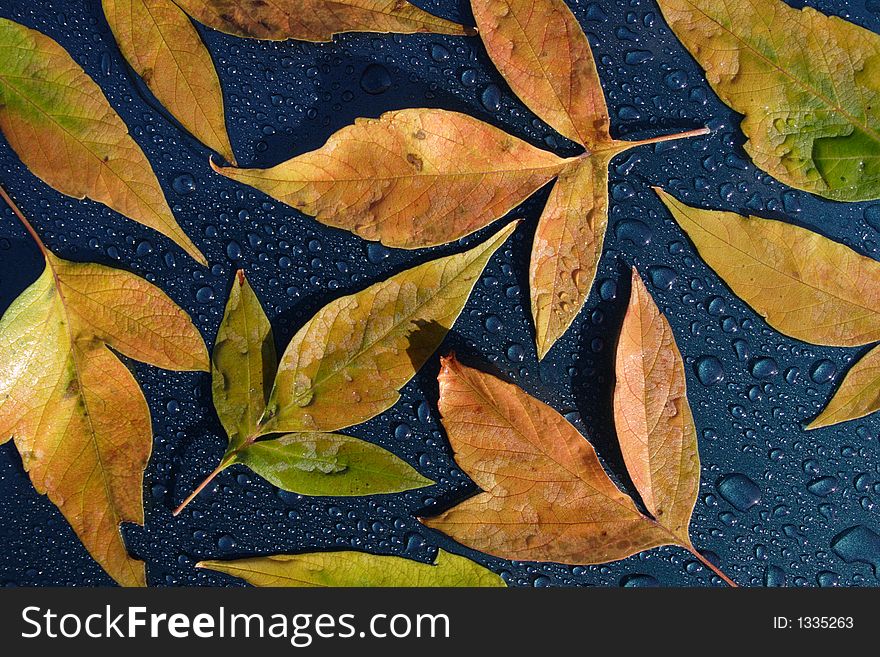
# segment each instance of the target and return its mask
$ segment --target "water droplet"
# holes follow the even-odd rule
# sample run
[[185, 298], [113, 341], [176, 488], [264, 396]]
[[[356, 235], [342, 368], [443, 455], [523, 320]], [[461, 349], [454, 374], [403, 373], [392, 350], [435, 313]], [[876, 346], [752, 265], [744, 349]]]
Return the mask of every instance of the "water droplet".
[[722, 364], [719, 359], [713, 356], [703, 356], [697, 359], [694, 367], [699, 380], [704, 386], [714, 386], [724, 380], [725, 374]]
[[630, 574], [623, 577], [620, 582], [622, 587], [632, 588], [653, 587], [659, 587], [660, 585], [658, 580], [653, 576], [641, 574]]
[[660, 290], [671, 290], [678, 278], [676, 272], [671, 268], [663, 266], [651, 266], [648, 271], [649, 277], [653, 286]]
[[836, 366], [832, 361], [825, 359], [821, 359], [814, 364], [810, 371], [810, 377], [816, 384], [823, 384], [831, 381], [836, 373]]
[[740, 511], [746, 511], [759, 503], [761, 499], [761, 492], [757, 485], [749, 478], [743, 474], [735, 473], [722, 477], [717, 484], [717, 488], [721, 496], [729, 503]]
[[188, 174], [181, 174], [174, 178], [172, 182], [172, 187], [174, 191], [181, 195], [188, 195], [192, 193], [196, 190], [196, 182], [192, 175]]
[[489, 84], [484, 90], [481, 95], [481, 102], [485, 109], [490, 112], [498, 112], [501, 108], [501, 92], [497, 85], [493, 84]]
[[384, 93], [391, 87], [392, 83], [391, 75], [385, 67], [379, 64], [371, 63], [364, 70], [361, 77], [360, 84], [361, 88], [369, 94], [376, 95]]
[[870, 564], [873, 568], [875, 575], [880, 574], [880, 535], [863, 525], [858, 525], [849, 528], [840, 533], [831, 540], [831, 548], [837, 555], [847, 563], [861, 562]]
[[522, 345], [516, 343], [509, 345], [507, 352], [508, 359], [512, 362], [522, 362], [524, 359], [525, 351]]
[[208, 286], [204, 286], [199, 289], [196, 293], [196, 300], [200, 303], [207, 304], [214, 300], [215, 296], [215, 292], [212, 288]]
[[833, 493], [838, 489], [838, 481], [835, 477], [825, 476], [812, 480], [807, 486], [809, 492], [820, 497], [824, 497]]
[[755, 378], [762, 379], [766, 379], [771, 378], [777, 374], [779, 370], [776, 362], [774, 359], [767, 357], [762, 357], [753, 361], [750, 368], [751, 373]]

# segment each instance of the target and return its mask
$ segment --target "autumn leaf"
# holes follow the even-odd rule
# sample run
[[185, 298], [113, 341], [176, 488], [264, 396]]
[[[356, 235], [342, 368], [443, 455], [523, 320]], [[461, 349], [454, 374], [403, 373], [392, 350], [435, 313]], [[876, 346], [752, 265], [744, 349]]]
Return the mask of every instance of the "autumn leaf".
[[[178, 514], [223, 470], [234, 463], [243, 463], [280, 488], [308, 495], [361, 495], [400, 492], [433, 484], [405, 462], [384, 449], [352, 437], [331, 433], [366, 421], [392, 407], [400, 397], [399, 392], [437, 348], [457, 318], [490, 257], [505, 242], [517, 224], [512, 223], [485, 242], [466, 252], [430, 261], [326, 305], [294, 335], [276, 370], [270, 324], [243, 274], [238, 274], [215, 346], [213, 374], [215, 405], [231, 442], [219, 465], [173, 513]], [[268, 380], [277, 371], [267, 399]], [[286, 434], [269, 440], [259, 440], [274, 434]]]
[[378, 119], [362, 119], [332, 135], [323, 147], [267, 169], [214, 168], [221, 174], [251, 186], [321, 222], [394, 247], [412, 249], [450, 242], [480, 229], [508, 213], [556, 177], [560, 176], [537, 230], [530, 277], [538, 356], [542, 359], [572, 323], [586, 301], [595, 276], [607, 224], [608, 200], [608, 165], [613, 157], [631, 147], [708, 133], [703, 129], [634, 142], [615, 140], [610, 134], [608, 110], [587, 38], [563, 0], [471, 0], [482, 40], [498, 69], [526, 105], [561, 134], [586, 147], [579, 157], [563, 159], [478, 120], [459, 113], [434, 109], [411, 109], [387, 113]]
[[827, 16], [808, 6], [798, 10], [779, 0], [657, 0], [671, 29], [705, 70], [709, 84], [724, 102], [744, 116], [741, 127], [748, 139], [744, 147], [756, 165], [787, 185], [839, 201], [855, 201], [880, 198], [880, 35], [834, 16]]
[[444, 244], [475, 232], [511, 210], [561, 172], [567, 161], [534, 147], [494, 127], [463, 114], [439, 109], [409, 109], [386, 113], [378, 119], [362, 119], [333, 135], [323, 147], [268, 169], [213, 168], [226, 177], [250, 185], [324, 223], [392, 247], [414, 249]]
[[13, 439], [36, 490], [56, 504], [91, 555], [113, 579], [125, 586], [145, 586], [144, 564], [128, 555], [118, 526], [124, 522], [143, 524], [142, 477], [152, 447], [150, 411], [138, 384], [114, 352], [169, 370], [207, 370], [207, 353], [201, 337], [188, 316], [158, 288], [129, 273], [100, 265], [65, 261], [50, 252], [1, 188], [0, 196], [9, 203], [38, 244], [47, 262], [43, 274], [14, 301], [0, 320], [0, 443]]
[[148, 160], [98, 86], [56, 42], [41, 33], [9, 20], [0, 19], [0, 127], [8, 142], [32, 173], [61, 193], [80, 199], [87, 197], [104, 204], [123, 215], [169, 237], [201, 264], [207, 264], [205, 258], [177, 223]]
[[[700, 255], [730, 288], [781, 333], [813, 344], [850, 347], [880, 342], [880, 263], [828, 238], [803, 228], [779, 221], [687, 206], [662, 190], [654, 189], [695, 245]], [[816, 428], [860, 417], [880, 409], [880, 371], [876, 367], [877, 355], [874, 350], [854, 365], [825, 411], [807, 428]]]
[[345, 32], [358, 32], [431, 33], [457, 35], [471, 34], [473, 30], [432, 15], [404, 0], [283, 0], [270, 2], [231, 0], [174, 0], [181, 8], [198, 21], [214, 29], [240, 37], [273, 40], [295, 39], [318, 42], [331, 40], [334, 35]]
[[235, 164], [235, 156], [226, 130], [222, 90], [211, 56], [189, 18], [172, 0], [102, 0], [104, 13], [124, 57], [170, 114], [176, 118], [185, 129], [207, 146], [223, 156], [226, 161]]
[[683, 363], [665, 318], [660, 314], [637, 274], [633, 271], [633, 291], [622, 328], [617, 355], [617, 383], [614, 394], [615, 420], [624, 461], [650, 515], [644, 514], [608, 477], [592, 447], [560, 413], [512, 384], [459, 363], [453, 355], [443, 359], [439, 379], [442, 422], [454, 450], [456, 462], [483, 491], [437, 517], [422, 520], [427, 526], [440, 530], [467, 546], [506, 559], [592, 565], [617, 560], [662, 545], [676, 545], [689, 551], [728, 584], [735, 585], [721, 571], [693, 548], [687, 530], [695, 503], [700, 471], [695, 428], [686, 399]]
[[195, 564], [199, 568], [210, 569], [240, 578], [257, 587], [505, 587], [505, 581], [496, 574], [466, 558], [439, 549], [435, 562], [431, 565], [395, 556], [380, 556], [354, 551], [324, 552], [293, 555], [282, 555], [223, 561], [205, 561]]

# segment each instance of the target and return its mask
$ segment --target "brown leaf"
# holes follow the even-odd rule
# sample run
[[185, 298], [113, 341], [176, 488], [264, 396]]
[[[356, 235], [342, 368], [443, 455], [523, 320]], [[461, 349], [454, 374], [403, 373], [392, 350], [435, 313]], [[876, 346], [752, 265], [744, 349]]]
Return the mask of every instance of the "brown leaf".
[[0, 127], [9, 143], [32, 173], [60, 192], [79, 199], [88, 197], [170, 238], [201, 264], [207, 264], [204, 257], [177, 223], [148, 160], [98, 86], [56, 42], [41, 33], [9, 20], [0, 18]]
[[540, 219], [533, 242], [530, 264], [530, 279], [532, 314], [535, 326], [538, 357], [542, 359], [569, 327], [585, 303], [593, 283], [603, 246], [608, 220], [608, 164], [611, 156], [600, 154], [567, 167], [559, 177]]
[[142, 476], [152, 447], [150, 412], [134, 376], [107, 347], [156, 366], [178, 370], [207, 370], [207, 354], [203, 341], [187, 315], [156, 287], [127, 272], [93, 264], [68, 262], [53, 255], [39, 242], [47, 261], [44, 273], [13, 302], [0, 321], [0, 443], [13, 439], [36, 490], [57, 505], [94, 559], [119, 583], [128, 586], [145, 585], [144, 564], [128, 555], [118, 526], [123, 522], [143, 523]]
[[403, 0], [174, 0], [181, 8], [198, 21], [217, 30], [241, 37], [274, 40], [296, 39], [310, 41], [329, 41], [337, 34], [345, 32], [373, 32], [418, 33], [425, 32], [455, 35], [471, 34], [469, 29], [432, 15]]
[[688, 528], [697, 497], [700, 477], [700, 465], [695, 425], [687, 400], [684, 364], [668, 322], [654, 303], [637, 272], [633, 268], [631, 297], [622, 327], [616, 355], [616, 383], [614, 391], [614, 414], [616, 430], [627, 470], [649, 513], [676, 538], [679, 544], [689, 546]]
[[424, 520], [425, 524], [449, 535], [469, 547], [507, 559], [582, 564], [603, 563], [619, 559], [653, 547], [675, 542], [668, 532], [642, 515], [629, 497], [619, 490], [605, 473], [591, 444], [557, 411], [509, 383], [459, 363], [453, 355], [442, 359], [440, 376], [440, 412], [458, 464], [484, 491], [437, 517]]
[[121, 51], [128, 62], [162, 104], [181, 124], [185, 129], [207, 146], [222, 155], [226, 161], [235, 164], [235, 158], [226, 130], [222, 90], [211, 56], [189, 18], [172, 0], [102, 0], [105, 15]]
[[563, 0], [472, 0], [471, 4], [481, 38], [491, 58], [512, 89], [532, 111], [562, 135], [592, 150], [610, 141], [610, 121], [601, 85], [589, 43], [577, 20]]
[[333, 135], [323, 147], [268, 169], [215, 168], [219, 173], [256, 188], [330, 226], [347, 229], [363, 237], [394, 247], [413, 249], [446, 243], [477, 231], [508, 212], [557, 175], [566, 161], [464, 114], [437, 109], [411, 109], [386, 113], [378, 119], [360, 119]]

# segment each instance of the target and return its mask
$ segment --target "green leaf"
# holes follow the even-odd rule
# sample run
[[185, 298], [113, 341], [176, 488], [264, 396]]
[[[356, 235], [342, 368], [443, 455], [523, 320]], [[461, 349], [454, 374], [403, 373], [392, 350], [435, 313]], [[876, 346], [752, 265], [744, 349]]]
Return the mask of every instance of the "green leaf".
[[380, 556], [354, 551], [329, 552], [261, 557], [228, 561], [205, 561], [198, 563], [196, 567], [214, 570], [240, 578], [257, 587], [505, 587], [503, 578], [467, 558], [439, 550], [434, 566], [395, 556]]
[[263, 433], [314, 431], [335, 431], [366, 421], [393, 406], [400, 397], [399, 391], [415, 374], [441, 343], [461, 311], [489, 259], [515, 229], [517, 223], [511, 223], [485, 242], [466, 252], [434, 260], [405, 271], [355, 294], [340, 298], [327, 305], [296, 333], [283, 356], [261, 427]]
[[274, 485], [284, 490], [304, 495], [321, 496], [354, 496], [396, 493], [432, 485], [436, 483], [422, 476], [410, 465], [387, 450], [360, 439], [338, 434], [314, 433], [288, 434], [276, 439], [261, 441], [245, 446], [234, 454], [232, 462], [244, 464]]
[[256, 433], [277, 370], [277, 359], [272, 329], [259, 300], [247, 280], [243, 271], [238, 271], [229, 296], [224, 316], [218, 331], [212, 358], [212, 384], [214, 405], [222, 424], [230, 439], [229, 450], [235, 450]]
[[880, 198], [880, 35], [834, 16], [827, 16], [811, 8], [796, 9], [779, 0], [657, 0], [672, 30], [706, 71], [708, 82], [722, 100], [744, 117], [741, 126], [748, 139], [744, 147], [757, 166], [788, 185], [835, 200], [854, 201]]

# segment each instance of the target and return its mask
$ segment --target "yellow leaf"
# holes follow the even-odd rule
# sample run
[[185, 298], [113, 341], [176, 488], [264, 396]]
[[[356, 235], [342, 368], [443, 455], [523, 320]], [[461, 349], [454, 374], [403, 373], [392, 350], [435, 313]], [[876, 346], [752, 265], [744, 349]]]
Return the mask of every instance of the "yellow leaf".
[[844, 346], [857, 346], [880, 340], [880, 263], [816, 233], [784, 222], [754, 217], [744, 217], [734, 213], [700, 209], [687, 206], [660, 189], [654, 189], [688, 235], [705, 261], [734, 292], [765, 318], [770, 325], [784, 334], [814, 344]]
[[562, 158], [536, 148], [485, 123], [459, 113], [434, 109], [411, 109], [386, 113], [380, 119], [361, 119], [333, 135], [323, 147], [268, 169], [215, 168], [219, 173], [256, 188], [330, 226], [346, 229], [370, 240], [377, 240], [388, 246], [413, 249], [446, 243], [477, 231], [508, 212], [556, 176], [566, 163]]
[[214, 405], [223, 426], [230, 439], [230, 449], [237, 449], [249, 438], [256, 434], [259, 422], [264, 412], [277, 370], [277, 359], [272, 328], [259, 300], [247, 280], [243, 271], [238, 271], [230, 293], [223, 319], [219, 328], [212, 357], [212, 385]]
[[614, 400], [614, 414], [616, 430], [627, 470], [648, 512], [675, 537], [680, 545], [689, 545], [688, 528], [697, 497], [700, 477], [700, 464], [695, 425], [687, 400], [684, 364], [668, 322], [654, 303], [637, 272], [633, 268], [631, 297], [623, 323], [616, 353]]
[[330, 41], [335, 34], [355, 31], [360, 32], [431, 33], [461, 35], [471, 33], [467, 28], [429, 14], [404, 0], [285, 0], [244, 2], [240, 0], [174, 0], [181, 8], [198, 21], [214, 29], [241, 37], [274, 40], [296, 39], [310, 41]]
[[142, 478], [152, 445], [149, 407], [131, 373], [107, 347], [147, 363], [172, 369], [208, 369], [205, 345], [187, 315], [156, 287], [129, 273], [99, 265], [68, 262], [52, 255], [40, 244], [47, 261], [44, 273], [13, 302], [0, 321], [0, 441], [13, 439], [36, 490], [56, 504], [93, 558], [119, 583], [127, 586], [145, 585], [144, 564], [128, 556], [118, 526], [123, 522], [143, 523]]
[[400, 397], [399, 389], [409, 381], [438, 347], [460, 313], [489, 259], [515, 229], [516, 223], [511, 223], [485, 242], [466, 252], [434, 260], [405, 271], [355, 294], [337, 299], [326, 306], [296, 333], [282, 357], [274, 387], [260, 428], [262, 433], [313, 431], [335, 431], [366, 421], [393, 406]]
[[157, 179], [145, 155], [129, 134], [126, 127], [97, 85], [55, 41], [37, 31], [0, 17], [0, 127], [10, 145], [33, 173], [59, 192], [81, 199], [87, 197], [104, 204], [127, 217], [159, 232], [173, 240], [201, 264], [207, 264], [205, 258], [177, 224]]
[[453, 448], [456, 462], [484, 491], [439, 516], [423, 520], [426, 525], [445, 533], [467, 546], [506, 559], [582, 564], [602, 563], [623, 558], [653, 547], [676, 541], [669, 532], [641, 514], [631, 499], [615, 486], [603, 469], [593, 448], [560, 413], [511, 384], [464, 365], [451, 356], [442, 359], [439, 406], [443, 424]]
[[536, 330], [536, 342], [539, 359], [543, 359], [549, 350], [571, 325], [586, 301], [593, 283], [602, 251], [608, 218], [608, 168], [609, 156], [601, 154], [568, 166], [559, 177], [539, 221], [534, 239], [530, 263], [531, 308]]
[[847, 373], [835, 394], [820, 415], [807, 425], [806, 429], [816, 429], [863, 417], [880, 409], [880, 345], [872, 349], [855, 363]]
[[880, 198], [880, 35], [834, 16], [827, 16], [808, 6], [798, 10], [779, 0], [657, 0], [672, 30], [706, 71], [708, 82], [723, 101], [744, 116], [741, 127], [748, 139], [744, 147], [757, 166], [788, 185], [837, 200], [850, 201]]
[[610, 140], [610, 121], [600, 81], [588, 40], [574, 16], [563, 0], [470, 0], [481, 38], [492, 60], [512, 89], [532, 111], [562, 135], [592, 150]]
[[439, 550], [433, 566], [396, 556], [380, 556], [354, 551], [326, 552], [292, 555], [282, 555], [226, 561], [206, 561], [198, 563], [196, 567], [209, 569], [235, 576], [259, 587], [502, 587], [506, 585], [499, 575], [463, 557]]
[[222, 90], [211, 56], [187, 15], [171, 0], [102, 0], [104, 12], [122, 54], [160, 102], [181, 124], [185, 129], [207, 146], [222, 155], [226, 161], [235, 164], [235, 157], [226, 131]]

